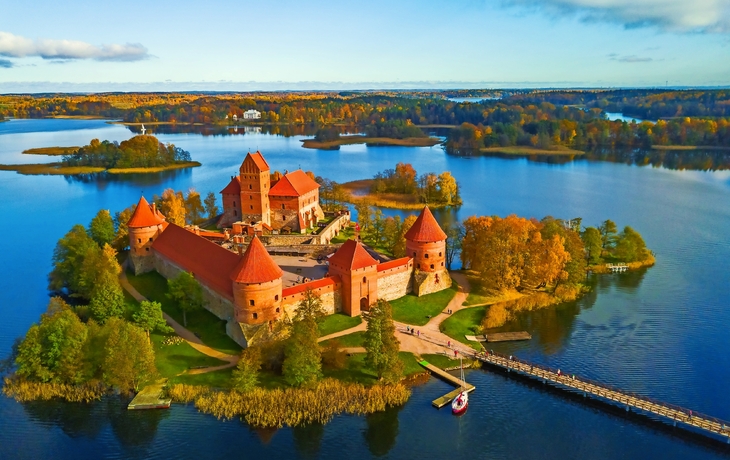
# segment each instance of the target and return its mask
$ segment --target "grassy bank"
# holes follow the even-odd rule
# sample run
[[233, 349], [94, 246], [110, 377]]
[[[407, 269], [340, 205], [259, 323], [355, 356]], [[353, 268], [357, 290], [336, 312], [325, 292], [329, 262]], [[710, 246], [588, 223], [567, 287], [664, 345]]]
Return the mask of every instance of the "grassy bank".
[[[343, 188], [347, 193], [347, 203], [356, 204], [362, 201], [367, 201], [372, 205], [378, 207], [396, 209], [406, 209], [420, 210], [426, 205], [420, 201], [418, 196], [410, 194], [387, 193], [375, 194], [370, 194], [370, 188], [373, 182], [373, 179], [364, 179], [341, 184]], [[449, 207], [449, 205], [436, 203], [427, 203], [431, 209]]]
[[157, 173], [162, 171], [189, 168], [200, 166], [202, 164], [196, 161], [188, 162], [177, 163], [161, 167], [139, 168], [116, 168], [106, 169], [102, 167], [80, 166], [65, 166], [61, 163], [28, 164], [18, 165], [0, 165], [0, 171], [15, 171], [20, 174], [27, 175], [71, 175], [90, 174], [104, 172], [115, 174], [138, 173]]
[[23, 151], [22, 154], [37, 155], [47, 155], [52, 156], [69, 155], [77, 151], [80, 147], [76, 146], [68, 147], [53, 146], [53, 147], [32, 148]]
[[506, 147], [498, 147], [482, 148], [478, 151], [485, 153], [496, 153], [508, 155], [522, 155], [526, 156], [537, 155], [583, 155], [585, 152], [568, 148], [563, 146], [556, 146], [550, 149], [546, 149], [524, 146], [510, 146]]
[[427, 137], [418, 137], [401, 139], [381, 137], [370, 137], [359, 135], [352, 135], [348, 136], [342, 136], [336, 140], [328, 141], [318, 141], [314, 139], [308, 139], [302, 140], [302, 146], [306, 148], [326, 150], [338, 150], [341, 145], [361, 144], [364, 143], [370, 146], [393, 146], [416, 147], [426, 147], [440, 144], [441, 140], [437, 138]]
[[485, 306], [480, 306], [461, 310], [456, 312], [440, 324], [440, 331], [455, 340], [468, 345], [478, 351], [482, 351], [480, 345], [476, 342], [467, 341], [464, 335], [477, 335], [481, 323], [489, 307]]
[[319, 337], [321, 337], [348, 329], [349, 329], [358, 325], [362, 322], [362, 316], [351, 317], [341, 313], [337, 313], [335, 314], [326, 316], [318, 322]]
[[453, 282], [451, 287], [435, 293], [418, 297], [414, 295], [407, 295], [396, 300], [390, 301], [393, 309], [393, 320], [413, 325], [422, 326], [429, 322], [430, 317], [435, 316], [442, 312], [457, 292], [458, 286]]

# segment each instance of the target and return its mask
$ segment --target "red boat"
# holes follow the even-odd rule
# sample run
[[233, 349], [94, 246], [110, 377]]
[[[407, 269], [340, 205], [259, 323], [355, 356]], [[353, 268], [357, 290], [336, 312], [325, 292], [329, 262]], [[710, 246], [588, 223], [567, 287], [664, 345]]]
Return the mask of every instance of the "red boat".
[[[460, 415], [465, 413], [468, 407], [468, 393], [462, 385], [461, 391], [457, 397], [452, 401], [452, 414], [456, 415]], [[460, 376], [461, 382], [465, 382], [463, 366], [463, 362], [460, 358], [461, 363]]]

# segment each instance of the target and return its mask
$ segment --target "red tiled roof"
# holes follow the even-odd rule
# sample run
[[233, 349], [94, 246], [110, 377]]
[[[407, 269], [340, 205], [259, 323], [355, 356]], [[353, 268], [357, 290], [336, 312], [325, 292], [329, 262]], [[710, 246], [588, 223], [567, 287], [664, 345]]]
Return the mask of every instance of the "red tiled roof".
[[440, 227], [438, 223], [430, 211], [428, 207], [424, 207], [424, 208], [411, 228], [406, 232], [405, 237], [408, 240], [416, 242], [436, 242], [446, 240], [447, 236]]
[[254, 237], [248, 247], [246, 251], [233, 271], [230, 275], [230, 279], [237, 282], [247, 284], [255, 284], [269, 282], [282, 277], [283, 273], [281, 269], [270, 256], [261, 242], [257, 237]]
[[159, 237], [154, 241], [152, 246], [154, 250], [182, 268], [194, 274], [195, 278], [215, 291], [231, 299], [233, 298], [232, 284], [230, 276], [240, 259], [239, 256], [197, 235], [174, 224], [169, 224]]
[[232, 194], [236, 195], [240, 194], [240, 180], [238, 176], [232, 178], [228, 185], [219, 193], [224, 194]]
[[142, 196], [132, 216], [127, 224], [129, 228], [137, 228], [155, 226], [161, 224], [165, 219], [163, 215], [158, 211], [156, 209], [153, 211], [152, 207], [143, 196]]
[[225, 234], [217, 232], [205, 231], [200, 231], [198, 235], [205, 238], [216, 239], [226, 239], [226, 238]]
[[377, 269], [378, 272], [387, 270], [389, 269], [401, 267], [408, 264], [411, 259], [410, 257], [401, 258], [385, 262], [378, 264]]
[[313, 290], [319, 288], [332, 285], [340, 284], [342, 279], [338, 276], [333, 276], [315, 280], [305, 283], [299, 284], [283, 289], [282, 296], [285, 297], [301, 293], [309, 289]]
[[[271, 169], [268, 164], [263, 157], [259, 150], [254, 153], [248, 153], [246, 157], [251, 157], [257, 167], [261, 171], [267, 171]], [[245, 158], [244, 161], [245, 163]]]
[[284, 176], [270, 189], [269, 194], [275, 196], [300, 196], [319, 188], [321, 186], [309, 177], [301, 169], [293, 172], [289, 173]]
[[354, 270], [374, 265], [378, 263], [363, 247], [362, 245], [354, 240], [347, 240], [330, 258], [328, 263]]

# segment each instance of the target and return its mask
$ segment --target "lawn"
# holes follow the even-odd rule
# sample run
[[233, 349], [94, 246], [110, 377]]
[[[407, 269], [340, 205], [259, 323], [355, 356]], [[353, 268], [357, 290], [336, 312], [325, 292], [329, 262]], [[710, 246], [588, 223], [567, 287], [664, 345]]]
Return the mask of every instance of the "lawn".
[[444, 310], [456, 293], [458, 286], [454, 282], [450, 288], [431, 294], [419, 297], [412, 295], [408, 295], [390, 302], [393, 308], [393, 320], [413, 325], [420, 326], [426, 325], [432, 316], [437, 315]]
[[[205, 355], [194, 349], [186, 342], [173, 345], [163, 345], [162, 341], [169, 336], [155, 333], [151, 336], [155, 352], [155, 361], [157, 369], [163, 377], [171, 378], [191, 368], [200, 367], [219, 366], [225, 364], [225, 362]], [[192, 379], [200, 376], [186, 376]]]
[[330, 244], [338, 244], [346, 242], [349, 239], [353, 239], [355, 236], [355, 231], [353, 227], [348, 227], [340, 231], [338, 235], [331, 239]]
[[318, 322], [319, 335], [320, 337], [345, 330], [359, 325], [362, 321], [361, 316], [351, 317], [341, 313], [337, 313], [335, 314], [326, 316]]
[[[365, 353], [357, 353], [347, 357], [345, 368], [341, 369], [333, 369], [323, 368], [323, 373], [325, 377], [335, 378], [341, 381], [359, 383], [366, 385], [371, 385], [377, 382], [377, 377], [376, 373], [365, 366]], [[399, 352], [399, 356], [404, 363], [404, 376], [425, 372], [424, 370], [418, 363], [414, 355], [409, 352]]]
[[194, 375], [182, 375], [169, 379], [169, 383], [177, 383], [206, 386], [214, 388], [229, 389], [231, 386], [231, 380], [233, 368], [229, 368], [212, 372]]
[[341, 347], [347, 348], [356, 347], [360, 347], [364, 346], [364, 341], [365, 331], [359, 331], [350, 334], [327, 340], [319, 343], [321, 346], [325, 346], [333, 340], [339, 341]]
[[[218, 319], [215, 315], [204, 309], [201, 309], [187, 313], [187, 328], [194, 333], [207, 345], [219, 351], [229, 354], [238, 355], [241, 351], [241, 347], [226, 334], [226, 321]], [[167, 280], [155, 271], [137, 276], [128, 271], [127, 276], [131, 284], [143, 295], [149, 299], [160, 302], [163, 310], [179, 323], [183, 325], [183, 315], [176, 302], [167, 297]]]
[[[450, 358], [443, 354], [423, 354], [422, 358], [431, 364], [442, 369], [457, 367], [460, 365], [460, 360]], [[470, 366], [472, 361], [470, 360], [464, 360], [464, 367], [466, 368]]]
[[478, 335], [477, 329], [485, 315], [487, 307], [483, 306], [460, 310], [456, 312], [440, 324], [440, 328], [441, 332], [458, 341], [467, 344], [476, 350], [481, 351], [480, 343], [467, 341], [464, 336], [467, 335]]

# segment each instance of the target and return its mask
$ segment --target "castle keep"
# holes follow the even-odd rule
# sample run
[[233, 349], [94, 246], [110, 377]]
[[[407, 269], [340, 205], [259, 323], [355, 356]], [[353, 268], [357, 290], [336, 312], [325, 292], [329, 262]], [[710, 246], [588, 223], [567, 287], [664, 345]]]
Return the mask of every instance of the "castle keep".
[[[154, 270], [169, 279], [184, 271], [191, 272], [203, 287], [205, 308], [227, 322], [226, 333], [244, 347], [255, 341], [263, 325], [269, 325], [285, 316], [293, 316], [306, 291], [311, 289], [321, 300], [328, 315], [339, 312], [355, 317], [381, 299], [393, 300], [410, 293], [420, 296], [447, 288], [452, 284], [444, 264], [446, 236], [426, 206], [406, 235], [407, 257], [380, 263], [359, 241], [348, 240], [329, 257], [329, 271], [325, 277], [289, 287], [283, 287], [283, 271], [272, 258], [259, 238], [254, 234], [242, 256], [205, 238], [204, 232], [192, 231], [166, 221], [162, 214], [142, 196], [128, 224], [131, 268], [138, 274]], [[221, 221], [231, 223], [246, 219], [253, 224], [265, 224], [273, 229], [285, 223], [299, 230], [313, 225], [323, 214], [318, 201], [318, 185], [301, 171], [285, 175], [270, 189], [269, 168], [261, 153], [247, 154], [239, 173], [222, 192], [225, 211]], [[272, 211], [274, 203], [281, 207], [281, 211]]]

